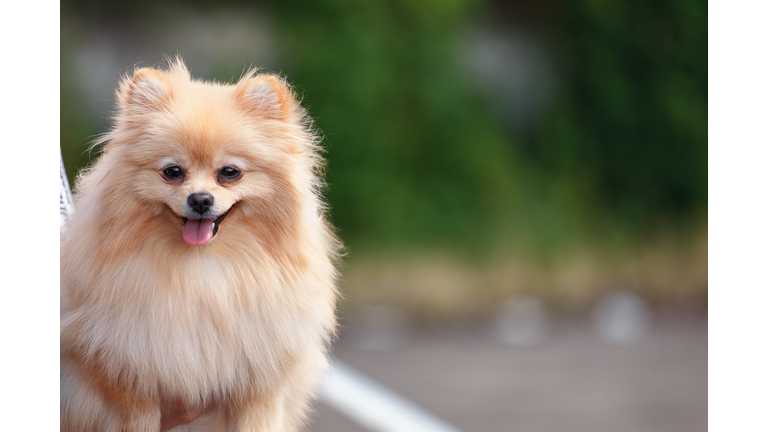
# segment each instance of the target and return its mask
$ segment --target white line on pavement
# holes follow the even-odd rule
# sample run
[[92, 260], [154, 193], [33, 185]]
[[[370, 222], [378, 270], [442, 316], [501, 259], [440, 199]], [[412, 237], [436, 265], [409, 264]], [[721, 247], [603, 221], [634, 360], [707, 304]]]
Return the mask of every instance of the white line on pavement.
[[338, 361], [332, 361], [332, 368], [323, 378], [320, 389], [321, 399], [326, 403], [351, 419], [374, 431], [381, 432], [460, 432], [460, 430], [450, 425], [408, 400], [350, 367]]

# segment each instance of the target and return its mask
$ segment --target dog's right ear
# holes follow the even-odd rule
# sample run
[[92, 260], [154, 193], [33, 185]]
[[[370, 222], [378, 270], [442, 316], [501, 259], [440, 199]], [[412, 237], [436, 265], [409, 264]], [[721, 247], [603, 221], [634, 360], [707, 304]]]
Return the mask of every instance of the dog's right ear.
[[274, 75], [264, 75], [252, 76], [255, 71], [251, 71], [237, 84], [236, 93], [238, 99], [246, 109], [268, 119], [286, 120], [296, 111], [297, 105], [296, 98], [293, 92], [284, 80]]
[[166, 74], [158, 70], [151, 68], [142, 68], [136, 70], [132, 79], [124, 79], [120, 84], [117, 94], [118, 104], [121, 111], [132, 110], [147, 111], [149, 112], [158, 110], [166, 106], [172, 95], [170, 81]]

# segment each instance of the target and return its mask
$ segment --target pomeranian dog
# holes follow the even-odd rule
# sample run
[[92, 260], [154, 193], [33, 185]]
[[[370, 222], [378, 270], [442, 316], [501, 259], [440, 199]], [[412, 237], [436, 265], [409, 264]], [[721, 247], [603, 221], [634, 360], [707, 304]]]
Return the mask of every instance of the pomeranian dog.
[[112, 129], [96, 143], [105, 145], [100, 159], [77, 180], [73, 213], [63, 229], [61, 240], [61, 430], [69, 432], [100, 431], [160, 431], [162, 413], [184, 410], [206, 414], [173, 431], [296, 431], [302, 426], [317, 379], [327, 365], [326, 352], [335, 331], [336, 265], [341, 246], [326, 218], [321, 192], [322, 161], [318, 138], [291, 88], [280, 77], [250, 72], [233, 85], [196, 81], [179, 58], [164, 70], [141, 68], [122, 80], [117, 91], [117, 108]]

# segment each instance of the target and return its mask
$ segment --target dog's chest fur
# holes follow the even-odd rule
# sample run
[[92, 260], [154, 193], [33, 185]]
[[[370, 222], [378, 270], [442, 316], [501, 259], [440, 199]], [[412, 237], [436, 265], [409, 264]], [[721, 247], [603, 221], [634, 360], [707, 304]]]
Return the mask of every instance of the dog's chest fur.
[[[273, 263], [246, 256], [224, 259], [197, 254], [181, 259], [160, 261], [138, 256], [102, 273], [91, 289], [104, 291], [91, 299], [99, 299], [99, 307], [76, 308], [62, 320], [62, 334], [67, 335], [66, 326], [76, 326], [75, 340], [62, 340], [81, 347], [99, 363], [108, 378], [131, 381], [140, 392], [161, 396], [193, 400], [200, 397], [224, 397], [234, 394], [266, 391], [278, 381], [283, 372], [302, 351], [321, 351], [322, 318], [316, 314], [325, 308], [301, 308], [301, 281], [289, 277]], [[89, 310], [87, 315], [78, 312]]]

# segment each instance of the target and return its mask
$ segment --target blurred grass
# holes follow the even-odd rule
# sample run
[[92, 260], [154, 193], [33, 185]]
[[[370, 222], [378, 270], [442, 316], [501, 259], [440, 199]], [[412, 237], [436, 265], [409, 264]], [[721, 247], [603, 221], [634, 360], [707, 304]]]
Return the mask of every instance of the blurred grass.
[[[352, 2], [347, 0], [264, 2], [254, 7], [250, 2], [235, 0], [216, 2], [66, 0], [62, 2], [61, 147], [70, 178], [90, 161], [87, 142], [107, 129], [107, 109], [93, 113], [94, 94], [84, 91], [83, 46], [119, 50], [142, 44], [157, 53], [174, 54], [177, 49], [189, 60], [194, 75], [229, 82], [254, 61], [291, 79], [323, 134], [328, 162], [326, 195], [331, 206], [331, 216], [349, 250], [346, 290], [351, 302], [392, 302], [425, 316], [480, 313], [501, 297], [523, 292], [547, 298], [550, 304], [577, 309], [613, 285], [637, 290], [661, 304], [706, 304], [707, 132], [707, 7], [704, 1], [636, 2], [494, 2], [477, 0]], [[505, 108], [522, 100], [470, 71], [461, 53], [472, 31], [478, 29], [522, 29], [538, 40], [551, 64], [552, 92], [538, 101], [537, 115]], [[111, 47], [100, 38], [109, 31], [123, 44]], [[118, 65], [126, 74], [144, 56]], [[261, 55], [252, 47], [267, 46], [275, 55]], [[270, 37], [248, 33], [248, 26]]]

